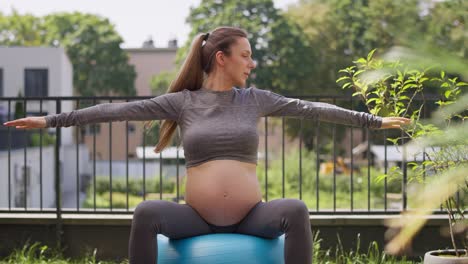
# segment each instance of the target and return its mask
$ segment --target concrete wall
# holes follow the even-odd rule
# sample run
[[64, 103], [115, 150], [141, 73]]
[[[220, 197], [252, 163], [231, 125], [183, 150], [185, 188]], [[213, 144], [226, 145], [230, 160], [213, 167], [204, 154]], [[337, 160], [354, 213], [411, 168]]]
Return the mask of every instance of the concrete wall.
[[86, 145], [82, 144], [78, 144], [78, 165], [76, 161], [77, 159], [77, 145], [70, 145], [62, 146], [60, 156], [61, 156], [62, 170], [63, 171], [61, 180], [62, 192], [64, 196], [63, 199], [69, 199], [72, 197], [76, 196], [77, 184], [77, 177], [79, 178], [79, 182], [78, 191], [83, 183], [83, 179], [84, 175], [89, 175], [91, 172], [91, 165], [89, 155], [89, 151]]
[[[29, 171], [27, 178], [29, 178], [26, 185], [27, 191], [26, 204], [28, 208], [40, 208], [41, 187], [42, 189], [43, 208], [51, 207], [55, 207], [55, 203], [54, 170], [55, 166], [54, 151], [54, 147], [43, 147], [42, 152], [42, 187], [40, 184], [41, 179], [40, 174], [40, 149], [37, 147], [27, 149], [26, 160], [26, 165]], [[24, 176], [22, 172], [24, 164], [24, 149], [18, 149], [10, 151], [10, 175], [8, 172], [8, 152], [4, 151], [0, 152], [0, 168], [2, 168], [0, 179], [0, 207], [5, 208], [9, 207], [8, 198], [10, 194], [10, 204], [13, 208], [24, 203], [17, 204], [18, 201], [23, 199], [22, 194], [24, 187]], [[10, 188], [10, 193], [9, 190], [8, 185]]]
[[[26, 149], [26, 165], [29, 171], [26, 182], [27, 195], [26, 198], [26, 204], [27, 208], [40, 208], [41, 204], [41, 188], [42, 190], [42, 204], [43, 208], [55, 208], [55, 151], [53, 146], [47, 146], [42, 148], [42, 187], [41, 184], [41, 174], [40, 159], [41, 153], [39, 147], [29, 148]], [[24, 149], [17, 149], [10, 152], [4, 151], [0, 151], [0, 168], [2, 169], [0, 173], [0, 208], [4, 209], [10, 206], [15, 209], [19, 203], [20, 209], [24, 207], [24, 202], [14, 202], [24, 200], [23, 197], [25, 178], [22, 172], [24, 164]], [[83, 180], [83, 174], [90, 174], [88, 151], [85, 145], [78, 145], [79, 151], [79, 175], [76, 174], [77, 169], [76, 158], [76, 145], [62, 146], [60, 153], [61, 169], [60, 169], [62, 197], [62, 204], [66, 203], [71, 204], [68, 201], [75, 199], [76, 195], [77, 178], [78, 176], [80, 184]], [[10, 165], [10, 174], [7, 172]], [[8, 201], [10, 196], [10, 205]]]

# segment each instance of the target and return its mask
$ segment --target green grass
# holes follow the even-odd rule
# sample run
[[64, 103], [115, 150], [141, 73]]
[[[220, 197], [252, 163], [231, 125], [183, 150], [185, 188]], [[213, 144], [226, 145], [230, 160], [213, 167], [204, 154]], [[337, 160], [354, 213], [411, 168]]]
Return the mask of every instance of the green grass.
[[[97, 261], [96, 256], [97, 250], [95, 249], [91, 252], [86, 253], [84, 257], [80, 259], [75, 259], [65, 258], [63, 255], [62, 250], [58, 250], [36, 242], [32, 244], [26, 244], [23, 248], [19, 249], [13, 251], [11, 255], [4, 259], [0, 260], [0, 264], [68, 264], [115, 264], [118, 262], [106, 261]], [[128, 264], [128, 260], [124, 260], [121, 264]]]
[[[384, 264], [389, 264], [398, 263], [405, 264], [422, 263], [406, 260], [405, 258], [399, 259], [389, 256], [382, 252], [375, 241], [368, 248], [364, 250], [360, 248], [360, 237], [357, 238], [357, 245], [356, 249], [345, 251], [339, 242], [335, 249], [323, 249], [321, 246], [323, 239], [319, 237], [319, 232], [314, 237], [314, 241], [313, 246], [314, 250], [313, 263], [328, 264], [350, 264], [361, 263]], [[44, 263], [61, 264], [126, 264], [129, 260], [125, 260], [121, 262], [101, 261], [96, 260], [96, 256], [97, 250], [90, 251], [80, 259], [72, 259], [63, 257], [62, 250], [57, 250], [38, 243], [24, 245], [23, 248], [15, 250], [11, 255], [4, 259], [0, 260], [0, 264], [40, 264]]]
[[384, 251], [383, 253], [375, 241], [371, 243], [367, 249], [362, 249], [360, 243], [360, 238], [358, 235], [356, 249], [350, 250], [345, 250], [341, 243], [340, 237], [338, 237], [339, 244], [333, 249], [323, 249], [321, 246], [323, 239], [319, 237], [319, 232], [317, 232], [314, 237], [314, 241], [313, 246], [314, 250], [313, 263], [328, 264], [358, 264], [362, 263], [383, 264], [392, 264], [396, 263], [403, 264], [423, 263], [409, 260], [406, 259], [406, 257], [398, 258], [388, 255]]

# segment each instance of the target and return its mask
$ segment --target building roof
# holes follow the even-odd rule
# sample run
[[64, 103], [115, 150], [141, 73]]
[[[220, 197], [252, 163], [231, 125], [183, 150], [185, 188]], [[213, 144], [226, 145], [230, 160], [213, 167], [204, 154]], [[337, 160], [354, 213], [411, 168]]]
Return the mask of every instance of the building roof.
[[177, 48], [171, 48], [165, 47], [167, 48], [126, 48], [122, 49], [128, 52], [139, 52], [143, 53], [145, 52], [150, 53], [167, 52], [175, 52], [179, 49]]
[[[160, 157], [160, 153], [155, 153], [154, 151], [154, 147], [145, 147], [140, 146], [136, 147], [136, 154], [137, 158], [142, 159], [143, 159], [143, 152], [145, 155], [145, 159], [159, 159]], [[162, 158], [165, 159], [177, 159], [177, 149], [179, 153], [179, 159], [185, 159], [184, 152], [183, 148], [181, 146], [180, 148], [174, 147], [167, 147], [161, 152], [162, 154]], [[258, 153], [258, 158], [261, 159], [264, 157], [263, 153], [259, 152]]]
[[[136, 148], [136, 152], [137, 158], [142, 159], [143, 159], [143, 154], [145, 155], [145, 159], [159, 159], [161, 155], [160, 154], [160, 153], [155, 153], [154, 151], [154, 147], [145, 147], [139, 146], [137, 147]], [[162, 154], [162, 158], [167, 159], [177, 159], [177, 152], [179, 152], [179, 159], [185, 159], [184, 152], [183, 148], [171, 147], [166, 147], [161, 153]]]

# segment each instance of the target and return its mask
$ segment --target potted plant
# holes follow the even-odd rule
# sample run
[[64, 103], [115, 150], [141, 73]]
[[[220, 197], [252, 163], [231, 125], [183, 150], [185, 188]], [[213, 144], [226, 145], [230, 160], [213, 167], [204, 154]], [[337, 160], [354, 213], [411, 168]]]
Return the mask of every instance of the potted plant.
[[[391, 228], [398, 229], [398, 233], [389, 243], [386, 248], [391, 253], [398, 253], [408, 246], [410, 240], [425, 223], [427, 215], [432, 213], [441, 203], [448, 214], [449, 231], [453, 249], [444, 251], [435, 251], [427, 252], [424, 263], [468, 263], [468, 227], [463, 200], [454, 199], [454, 194], [458, 192], [468, 195], [468, 141], [466, 133], [468, 129], [465, 122], [468, 103], [468, 94], [461, 96], [462, 87], [466, 88], [468, 84], [458, 81], [457, 77], [450, 78], [443, 70], [438, 72], [438, 76], [431, 76], [437, 66], [426, 67], [422, 70], [410, 63], [405, 64], [400, 60], [389, 61], [373, 57], [375, 49], [368, 54], [367, 58], [361, 58], [353, 63], [357, 64], [339, 71], [344, 75], [336, 81], [342, 84], [343, 89], [354, 89], [353, 96], [359, 96], [364, 102], [371, 113], [382, 116], [401, 116], [408, 117], [413, 120], [412, 124], [404, 128], [402, 137], [388, 139], [395, 144], [406, 138], [411, 142], [401, 148], [405, 151], [405, 146], [418, 147], [421, 151], [425, 158], [423, 162], [409, 162], [408, 165], [416, 174], [415, 178], [421, 182], [425, 181], [421, 189], [416, 196], [418, 207], [410, 212], [404, 212], [403, 218], [390, 223]], [[437, 90], [441, 93], [440, 100], [435, 103], [440, 105], [433, 118], [427, 121], [421, 119], [421, 111], [424, 105], [424, 88], [430, 84], [438, 86]], [[391, 177], [400, 174], [397, 167], [391, 169], [391, 173], [384, 176]], [[432, 174], [426, 182], [423, 176], [427, 174]], [[459, 236], [461, 247], [455, 242]], [[415, 98], [423, 98], [421, 102], [416, 102]], [[406, 55], [415, 55], [407, 52]]]

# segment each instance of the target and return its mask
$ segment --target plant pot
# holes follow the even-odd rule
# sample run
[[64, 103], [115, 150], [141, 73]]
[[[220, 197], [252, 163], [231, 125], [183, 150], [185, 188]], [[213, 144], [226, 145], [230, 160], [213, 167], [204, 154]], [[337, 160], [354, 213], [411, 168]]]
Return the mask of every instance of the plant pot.
[[464, 256], [462, 257], [456, 257], [455, 250], [451, 249], [449, 250], [440, 250], [430, 251], [425, 254], [424, 259], [424, 264], [464, 264], [468, 263], [468, 257], [466, 254], [466, 250], [458, 250], [459, 254]]

